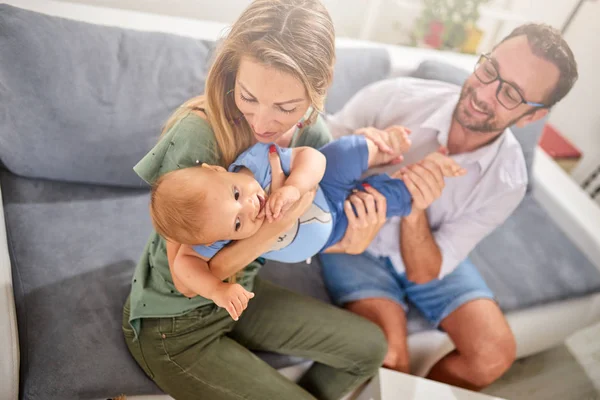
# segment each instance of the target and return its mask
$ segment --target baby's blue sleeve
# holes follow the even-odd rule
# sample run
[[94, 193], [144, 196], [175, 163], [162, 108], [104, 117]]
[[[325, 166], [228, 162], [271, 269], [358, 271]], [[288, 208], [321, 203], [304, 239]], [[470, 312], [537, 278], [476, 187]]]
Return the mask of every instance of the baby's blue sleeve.
[[226, 245], [231, 241], [227, 240], [224, 240], [222, 241], [218, 241], [213, 243], [209, 245], [199, 245], [193, 246], [194, 251], [195, 251], [202, 256], [208, 259], [210, 259], [219, 251]]
[[[255, 178], [263, 188], [267, 187], [271, 181], [271, 171], [268, 154], [271, 144], [257, 143], [241, 154], [229, 167], [229, 172], [236, 172], [241, 167], [246, 167], [253, 173]], [[286, 175], [289, 175], [291, 166], [292, 148], [282, 148], [275, 145], [279, 155], [281, 162], [282, 169]]]

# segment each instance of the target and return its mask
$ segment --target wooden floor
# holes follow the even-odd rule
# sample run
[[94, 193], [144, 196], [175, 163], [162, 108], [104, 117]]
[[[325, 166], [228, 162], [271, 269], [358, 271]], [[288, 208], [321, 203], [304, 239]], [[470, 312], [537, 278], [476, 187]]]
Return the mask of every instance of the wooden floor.
[[600, 400], [600, 323], [577, 333], [569, 338], [563, 345], [524, 359], [516, 361], [509, 371], [499, 380], [482, 392], [509, 400]]

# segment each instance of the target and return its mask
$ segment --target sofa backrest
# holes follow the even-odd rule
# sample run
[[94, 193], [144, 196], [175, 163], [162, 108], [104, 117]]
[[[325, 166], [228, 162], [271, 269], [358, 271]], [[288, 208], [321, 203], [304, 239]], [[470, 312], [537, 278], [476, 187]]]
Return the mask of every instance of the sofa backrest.
[[140, 32], [64, 19], [14, 7], [0, 4], [0, 51], [3, 60], [0, 64], [0, 159], [7, 169], [20, 176], [111, 185], [141, 186], [142, 182], [132, 170], [134, 163], [142, 157], [157, 139], [161, 126], [172, 111], [186, 99], [202, 92], [212, 43], [160, 33]]
[[[0, 128], [0, 160], [9, 171], [20, 176], [53, 180], [145, 188], [144, 184], [131, 169], [154, 144], [166, 119], [183, 101], [202, 93], [215, 43], [170, 34], [138, 31], [98, 25], [51, 16], [7, 5], [0, 4]], [[338, 49], [334, 83], [327, 100], [328, 111], [337, 111], [349, 97], [365, 85], [388, 76], [390, 68], [389, 56], [384, 49], [343, 49]]]

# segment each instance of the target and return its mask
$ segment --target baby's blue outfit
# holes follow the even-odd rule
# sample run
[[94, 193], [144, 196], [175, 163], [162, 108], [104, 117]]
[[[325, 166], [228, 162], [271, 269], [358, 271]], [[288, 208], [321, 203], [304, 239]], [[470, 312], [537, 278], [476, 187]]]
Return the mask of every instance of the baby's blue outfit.
[[[288, 231], [279, 238], [279, 242], [288, 243], [281, 249], [270, 251], [262, 255], [263, 258], [284, 262], [299, 262], [311, 257], [341, 240], [348, 226], [348, 221], [344, 211], [344, 202], [354, 189], [363, 190], [362, 183], [368, 183], [380, 192], [387, 199], [387, 217], [407, 215], [411, 210], [411, 197], [403, 181], [393, 178], [386, 174], [380, 174], [361, 179], [362, 174], [368, 169], [368, 149], [365, 137], [360, 135], [352, 135], [343, 137], [328, 144], [319, 149], [326, 157], [327, 162], [324, 176], [320, 183], [311, 208], [300, 218], [298, 223], [292, 231]], [[241, 154], [229, 168], [229, 172], [235, 172], [244, 167], [248, 168], [265, 191], [269, 189], [271, 182], [271, 169], [268, 156], [270, 144], [258, 143]], [[230, 241], [226, 240], [207, 245], [194, 246], [194, 250], [206, 258], [211, 258]], [[284, 173], [289, 176], [293, 149], [276, 147]]]

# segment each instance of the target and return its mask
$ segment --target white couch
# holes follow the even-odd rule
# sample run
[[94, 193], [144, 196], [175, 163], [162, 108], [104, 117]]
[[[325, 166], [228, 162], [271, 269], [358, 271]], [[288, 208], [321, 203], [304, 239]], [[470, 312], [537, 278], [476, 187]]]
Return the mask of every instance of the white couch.
[[[600, 269], [600, 208], [538, 147], [534, 167], [534, 196], [560, 227], [588, 258]], [[561, 342], [572, 333], [600, 319], [600, 293], [507, 314], [518, 343], [518, 357], [524, 357], [547, 349]], [[210, 40], [218, 38], [224, 32], [225, 24], [156, 15], [70, 3], [41, 0], [10, 0], [9, 4], [53, 15], [95, 23], [149, 31], [159, 31]], [[0, 337], [4, 338], [0, 344], [0, 399], [18, 399], [19, 359], [19, 347], [12, 286], [11, 269], [2, 206], [0, 201], [0, 320]], [[419, 375], [425, 375], [430, 367], [453, 347], [447, 336], [439, 331], [427, 331], [409, 336], [412, 370]], [[467, 55], [393, 46], [386, 46], [392, 58], [394, 75], [404, 75], [411, 72], [425, 59], [439, 59], [470, 70], [476, 58]], [[382, 46], [374, 43], [341, 38], [337, 41], [339, 46]], [[292, 377], [299, 373], [302, 366], [285, 371]], [[169, 396], [145, 396], [136, 399], [169, 399]]]

